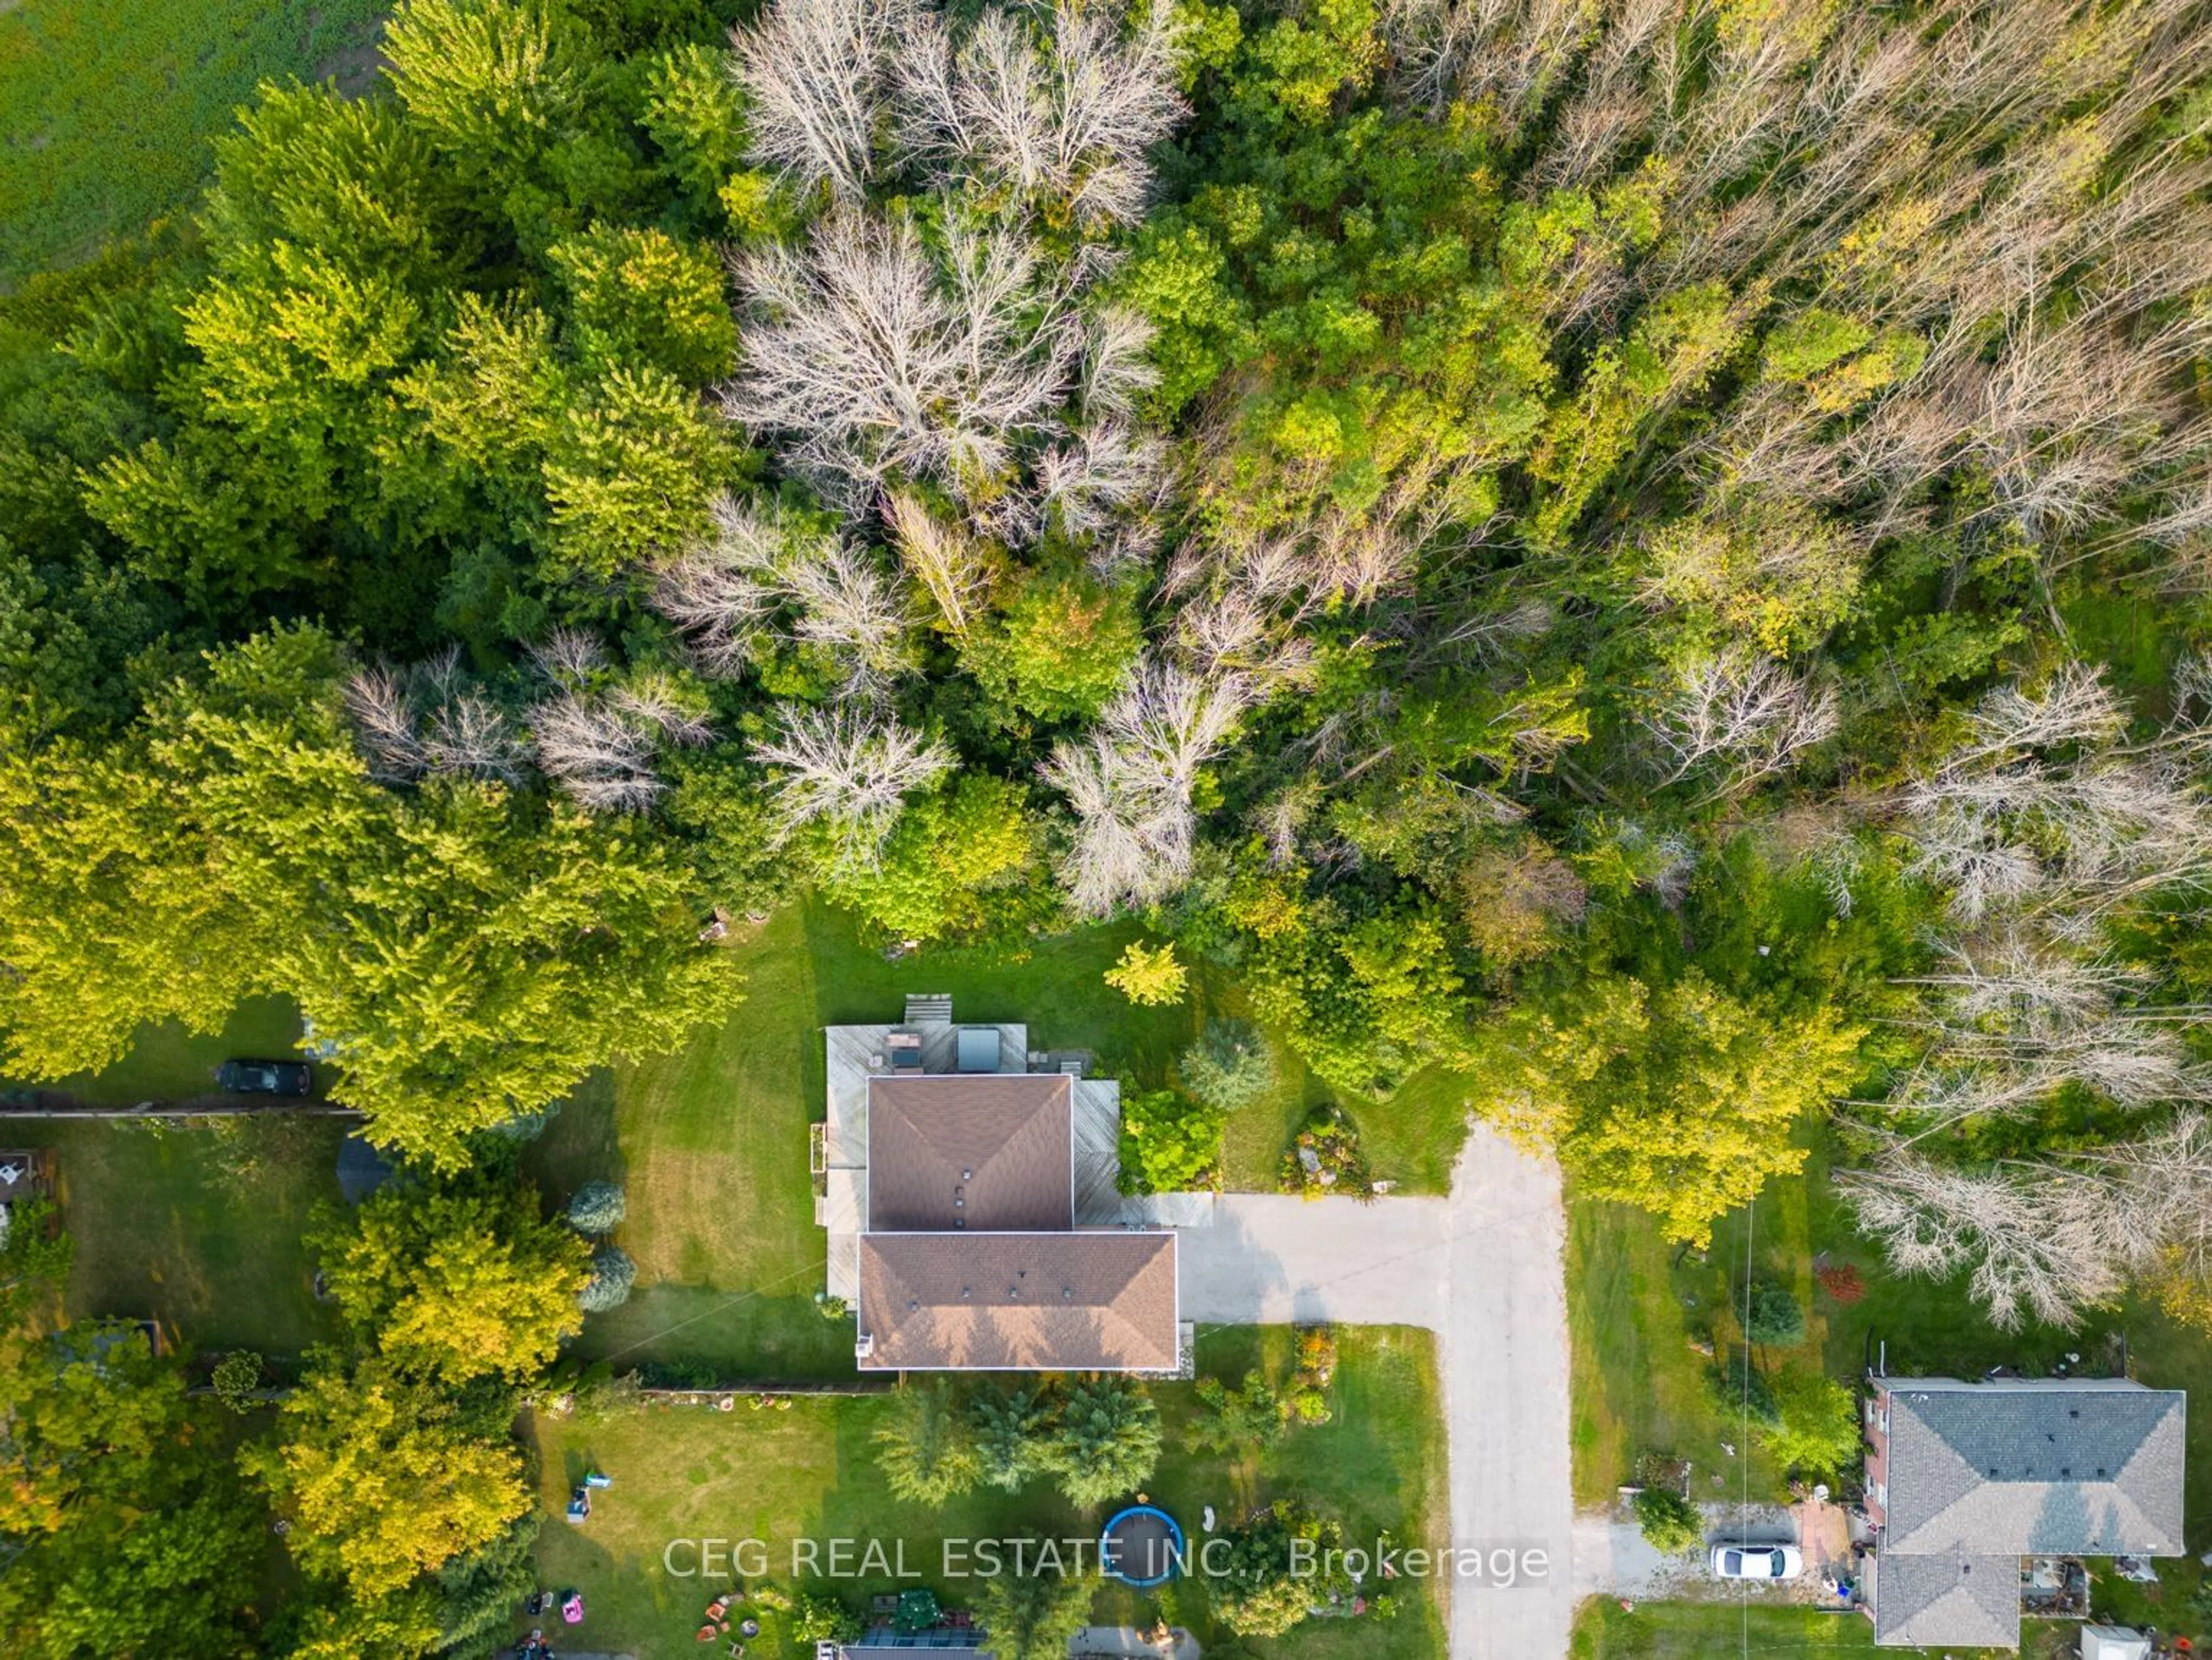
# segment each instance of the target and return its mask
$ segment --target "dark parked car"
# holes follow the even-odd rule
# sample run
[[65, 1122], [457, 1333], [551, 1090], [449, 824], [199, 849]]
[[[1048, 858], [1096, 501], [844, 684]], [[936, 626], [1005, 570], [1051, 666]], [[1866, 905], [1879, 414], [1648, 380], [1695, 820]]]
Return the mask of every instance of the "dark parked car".
[[311, 1092], [313, 1078], [310, 1064], [301, 1061], [256, 1060], [231, 1060], [218, 1067], [216, 1078], [220, 1089], [229, 1093], [304, 1096]]

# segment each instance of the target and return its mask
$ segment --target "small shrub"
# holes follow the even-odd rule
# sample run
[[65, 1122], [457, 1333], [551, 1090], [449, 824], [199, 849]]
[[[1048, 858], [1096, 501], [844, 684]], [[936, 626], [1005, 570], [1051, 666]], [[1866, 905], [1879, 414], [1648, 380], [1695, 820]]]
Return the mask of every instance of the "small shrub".
[[1138, 1006], [1165, 1006], [1181, 1002], [1186, 993], [1188, 976], [1186, 967], [1177, 959], [1172, 941], [1153, 949], [1132, 940], [1115, 967], [1104, 972], [1104, 982]]
[[1862, 1450], [1856, 1398], [1847, 1386], [1815, 1371], [1793, 1370], [1784, 1371], [1772, 1386], [1777, 1422], [1759, 1432], [1771, 1456], [1784, 1468], [1813, 1479], [1837, 1479], [1856, 1464]]
[[1289, 1405], [1291, 1414], [1299, 1424], [1310, 1426], [1322, 1425], [1330, 1421], [1333, 1415], [1324, 1391], [1318, 1387], [1309, 1384], [1296, 1389], [1290, 1397]]
[[1121, 1188], [1131, 1193], [1167, 1193], [1213, 1187], [1217, 1183], [1224, 1116], [1218, 1110], [1190, 1100], [1173, 1090], [1164, 1090], [1127, 1094], [1123, 1100], [1120, 1149]]
[[252, 1412], [258, 1403], [252, 1396], [260, 1386], [264, 1365], [263, 1356], [251, 1350], [239, 1350], [228, 1354], [214, 1369], [210, 1381], [218, 1399], [229, 1410], [241, 1414]]
[[1261, 1031], [1247, 1021], [1216, 1017], [1206, 1021], [1199, 1041], [1183, 1052], [1179, 1063], [1183, 1086], [1193, 1098], [1223, 1112], [1235, 1112], [1264, 1098], [1276, 1080], [1273, 1055]]
[[1804, 1310], [1793, 1292], [1784, 1286], [1768, 1281], [1754, 1285], [1749, 1296], [1746, 1323], [1746, 1338], [1761, 1347], [1793, 1347], [1805, 1341], [1806, 1327]]
[[1747, 1410], [1753, 1426], [1770, 1429], [1779, 1422], [1779, 1413], [1774, 1395], [1765, 1378], [1751, 1365], [1747, 1353], [1733, 1351], [1724, 1366], [1713, 1373], [1712, 1381], [1717, 1402], [1731, 1418]]
[[580, 1424], [590, 1425], [606, 1421], [635, 1408], [641, 1386], [640, 1375], [635, 1371], [617, 1375], [611, 1363], [602, 1361], [583, 1370], [573, 1388], [571, 1414]]
[[854, 1642], [863, 1634], [863, 1621], [841, 1602], [825, 1593], [804, 1590], [791, 1601], [788, 1627], [793, 1636], [804, 1644], [821, 1641]]
[[974, 1489], [983, 1473], [969, 1417], [947, 1379], [939, 1377], [903, 1389], [895, 1398], [891, 1414], [874, 1432], [878, 1462], [886, 1486], [894, 1497], [935, 1508]]
[[1324, 1386], [1332, 1379], [1338, 1360], [1338, 1347], [1332, 1328], [1324, 1324], [1297, 1328], [1297, 1360], [1300, 1381]]
[[1633, 1509], [1644, 1538], [1654, 1549], [1668, 1556], [1690, 1551], [1703, 1542], [1702, 1521], [1695, 1507], [1680, 1492], [1668, 1487], [1651, 1487], [1643, 1489], [1634, 1499]]
[[611, 1182], [595, 1180], [580, 1188], [570, 1200], [565, 1213], [569, 1225], [586, 1235], [602, 1236], [611, 1232], [622, 1223], [627, 1212], [623, 1189]]
[[1241, 1389], [1233, 1390], [1218, 1377], [1198, 1380], [1195, 1392], [1204, 1411], [1186, 1426], [1185, 1443], [1191, 1450], [1231, 1455], [1273, 1444], [1284, 1432], [1288, 1406], [1268, 1383], [1262, 1371], [1248, 1371]]
[[1334, 1107], [1319, 1110], [1285, 1155], [1278, 1183], [1282, 1191], [1315, 1199], [1334, 1192], [1364, 1197], [1371, 1192], [1370, 1177], [1358, 1143], [1356, 1126]]
[[604, 1246], [592, 1254], [590, 1277], [580, 1294], [579, 1302], [585, 1313], [604, 1313], [622, 1305], [631, 1296], [635, 1275], [635, 1266], [628, 1255], [617, 1247]]

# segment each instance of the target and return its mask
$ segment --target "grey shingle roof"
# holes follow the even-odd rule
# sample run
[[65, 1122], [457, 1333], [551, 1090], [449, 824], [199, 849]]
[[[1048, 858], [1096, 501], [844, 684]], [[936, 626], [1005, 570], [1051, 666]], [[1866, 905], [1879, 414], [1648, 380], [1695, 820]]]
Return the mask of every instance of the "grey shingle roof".
[[2185, 1396], [2180, 1392], [2126, 1388], [1960, 1383], [1948, 1380], [1892, 1380], [1884, 1558], [1931, 1553], [2179, 1554], [2181, 1551]]
[[1895, 1557], [1884, 1549], [1878, 1562], [1875, 1581], [1875, 1643], [1881, 1646], [1944, 1645], [2017, 1648], [2020, 1631], [2020, 1565], [2018, 1556], [1969, 1554], [1952, 1552]]

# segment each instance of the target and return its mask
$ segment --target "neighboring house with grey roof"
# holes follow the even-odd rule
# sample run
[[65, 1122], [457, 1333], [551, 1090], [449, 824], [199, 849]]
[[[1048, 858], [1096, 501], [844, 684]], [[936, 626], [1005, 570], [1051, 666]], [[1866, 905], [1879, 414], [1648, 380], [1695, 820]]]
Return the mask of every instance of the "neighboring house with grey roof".
[[953, 1026], [948, 998], [912, 998], [904, 1026], [842, 1026], [826, 1030], [828, 1114], [816, 1137], [817, 1220], [829, 1232], [829, 1291], [854, 1307], [857, 1364], [862, 1371], [988, 1370], [1176, 1372], [1184, 1347], [1173, 1231], [1124, 1225], [1118, 1217], [1119, 1086], [1029, 1051], [1024, 1026]]
[[2132, 1380], [1875, 1378], [1868, 1411], [1867, 1513], [1878, 1532], [1869, 1596], [1879, 1646], [2018, 1646], [2021, 1557], [2037, 1555], [2182, 1554], [2185, 1395], [2148, 1389]]

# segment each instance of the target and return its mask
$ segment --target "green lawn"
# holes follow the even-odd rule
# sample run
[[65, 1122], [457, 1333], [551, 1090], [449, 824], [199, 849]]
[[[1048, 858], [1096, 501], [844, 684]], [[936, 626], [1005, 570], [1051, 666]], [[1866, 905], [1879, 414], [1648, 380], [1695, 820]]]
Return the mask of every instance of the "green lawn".
[[[125, 1105], [149, 1100], [165, 1103], [188, 1099], [215, 1091], [215, 1070], [223, 1061], [234, 1058], [284, 1059], [297, 1054], [301, 1029], [298, 1009], [288, 998], [258, 998], [240, 1004], [218, 1033], [192, 1034], [174, 1022], [140, 1028], [124, 1057], [98, 1073], [78, 1074], [55, 1081], [51, 1087], [97, 1105]], [[317, 1093], [323, 1085], [319, 1068]]]
[[1103, 974], [1137, 931], [1133, 926], [1088, 929], [1012, 952], [940, 952], [890, 963], [862, 942], [848, 917], [826, 906], [787, 906], [737, 946], [748, 978], [745, 999], [720, 1026], [699, 1031], [677, 1054], [626, 1062], [579, 1091], [526, 1156], [526, 1167], [556, 1203], [581, 1182], [602, 1176], [626, 1186], [629, 1219], [617, 1239], [639, 1264], [638, 1292], [623, 1310], [592, 1321], [578, 1352], [627, 1367], [648, 1362], [701, 1377], [795, 1380], [851, 1374], [850, 1324], [823, 1322], [811, 1299], [823, 1281], [824, 1237], [814, 1223], [806, 1164], [808, 1126], [824, 1113], [823, 1025], [899, 1018], [907, 992], [950, 992], [960, 1019], [1026, 1019], [1036, 1046], [1094, 1050], [1100, 1071], [1158, 1079], [1196, 1027], [1194, 1009], [1138, 1010], [1103, 984]]
[[[582, 1590], [590, 1614], [573, 1639], [580, 1645], [650, 1659], [702, 1652], [693, 1636], [698, 1611], [716, 1585], [665, 1573], [663, 1557], [671, 1539], [757, 1537], [769, 1541], [773, 1578], [791, 1584], [790, 1541], [798, 1537], [881, 1539], [887, 1553], [904, 1541], [907, 1563], [953, 1608], [969, 1601], [944, 1570], [945, 1539], [1005, 1537], [1027, 1530], [1054, 1537], [1091, 1536], [1103, 1514], [1077, 1515], [1041, 1483], [1016, 1494], [976, 1493], [936, 1511], [890, 1500], [881, 1489], [871, 1436], [890, 1406], [883, 1398], [798, 1399], [787, 1409], [757, 1408], [744, 1397], [733, 1413], [651, 1406], [618, 1412], [595, 1424], [539, 1420], [534, 1426], [547, 1525], [538, 1551], [545, 1584]], [[1446, 1485], [1432, 1341], [1425, 1332], [1384, 1329], [1343, 1329], [1329, 1425], [1297, 1432], [1279, 1448], [1238, 1462], [1182, 1452], [1179, 1429], [1193, 1407], [1191, 1385], [1158, 1385], [1170, 1447], [1148, 1493], [1195, 1534], [1208, 1502], [1224, 1519], [1287, 1492], [1310, 1495], [1342, 1519], [1354, 1539], [1385, 1528], [1401, 1541], [1443, 1540]], [[1296, 1660], [1423, 1660], [1444, 1654], [1441, 1606], [1413, 1596], [1393, 1621], [1315, 1621], [1282, 1641], [1251, 1645], [1256, 1652]], [[1286, 1329], [1220, 1329], [1201, 1335], [1200, 1370], [1237, 1376], [1253, 1365], [1286, 1373], [1292, 1335]], [[592, 1467], [614, 1477], [585, 1526], [568, 1526], [561, 1516], [570, 1486]], [[1099, 1593], [1095, 1618], [1149, 1622], [1160, 1610], [1154, 1600], [1120, 1587]], [[1167, 1599], [1171, 1618], [1214, 1639], [1203, 1598], [1183, 1589]], [[893, 1581], [854, 1578], [822, 1585], [856, 1602]]]
[[[1395, 1181], [1402, 1194], [1443, 1194], [1449, 1187], [1451, 1169], [1466, 1135], [1468, 1089], [1462, 1077], [1432, 1068], [1417, 1073], [1387, 1103], [1358, 1101], [1344, 1104], [1360, 1131], [1362, 1145], [1376, 1178]], [[1283, 1156], [1312, 1111], [1333, 1099], [1332, 1092], [1272, 1033], [1277, 1067], [1276, 1085], [1267, 1098], [1231, 1116], [1224, 1135], [1224, 1184], [1231, 1190], [1275, 1191]], [[1203, 1012], [1251, 1018], [1248, 1000], [1231, 977], [1217, 970], [1197, 977]]]
[[[1571, 1362], [1571, 1432], [1577, 1502], [1588, 1507], [1610, 1504], [1644, 1451], [1691, 1460], [1694, 1497], [1704, 1500], [1742, 1495], [1746, 1442], [1741, 1415], [1725, 1407], [1712, 1380], [1717, 1366], [1742, 1339], [1735, 1312], [1743, 1281], [1742, 1215], [1728, 1218], [1703, 1259], [1663, 1240], [1644, 1212], [1570, 1195], [1566, 1265]], [[1802, 1230], [1791, 1225], [1787, 1207], [1770, 1202], [1759, 1207], [1758, 1276], [1810, 1281], [1802, 1253]], [[1750, 1450], [1750, 1494], [1759, 1501], [1776, 1496], [1780, 1475], [1754, 1445]], [[1786, 1364], [1819, 1365], [1817, 1329], [1800, 1351], [1760, 1350], [1762, 1369]]]
[[64, 1224], [76, 1243], [65, 1300], [70, 1316], [158, 1317], [169, 1326], [185, 1352], [250, 1347], [273, 1357], [293, 1357], [335, 1332], [331, 1311], [311, 1296], [313, 1266], [300, 1237], [317, 1201], [340, 1201], [334, 1167], [344, 1121], [270, 1117], [192, 1121], [183, 1128], [155, 1121], [23, 1120], [9, 1133], [56, 1153]]
[[362, 0], [0, 0], [0, 291], [40, 269], [81, 261], [109, 238], [134, 232], [190, 200], [212, 167], [210, 138], [231, 127], [234, 112], [263, 78], [332, 75], [350, 88], [373, 79], [373, 31], [386, 6]]
[[[1796, 1608], [1741, 1605], [1731, 1602], [1642, 1604], [1626, 1613], [1613, 1602], [1600, 1599], [1585, 1603], [1578, 1616], [1570, 1651], [1571, 1660], [1729, 1660], [1729, 1657], [1834, 1656], [1866, 1654], [1935, 1656], [1937, 1651], [1874, 1647], [1872, 1623], [1860, 1614], [1828, 1613]], [[1953, 1660], [2014, 1660], [2015, 1653], [2039, 1660], [2040, 1648], [2025, 1644], [2021, 1651], [1942, 1650]]]

